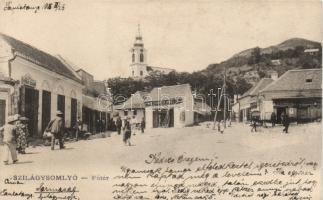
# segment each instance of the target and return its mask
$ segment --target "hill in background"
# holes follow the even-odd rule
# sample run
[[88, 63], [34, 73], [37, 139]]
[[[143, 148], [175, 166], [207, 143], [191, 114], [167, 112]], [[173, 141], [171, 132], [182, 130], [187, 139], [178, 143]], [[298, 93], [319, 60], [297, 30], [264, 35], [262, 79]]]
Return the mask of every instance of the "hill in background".
[[[257, 47], [245, 50], [232, 56], [227, 60], [217, 64], [210, 64], [206, 69], [190, 73], [186, 72], [178, 72], [174, 71], [167, 74], [161, 73], [157, 71], [152, 72], [144, 79], [123, 78], [118, 77], [107, 79], [112, 95], [122, 94], [128, 97], [138, 91], [145, 91], [149, 92], [152, 88], [163, 86], [181, 84], [190, 84], [194, 93], [205, 95], [207, 104], [211, 105], [209, 94], [216, 91], [223, 86], [223, 72], [226, 67], [227, 71], [227, 80], [226, 78], [227, 93], [232, 99], [234, 94], [243, 94], [263, 77], [270, 77], [270, 74], [273, 70], [278, 72], [281, 75], [288, 70], [299, 68], [321, 68], [322, 62], [322, 48], [320, 43], [298, 38], [293, 38], [276, 45], [265, 48], [261, 48]], [[313, 52], [306, 52], [309, 50], [315, 51]]]
[[[321, 43], [316, 42], [300, 38], [293, 38], [280, 43], [280, 44], [263, 48], [256, 47], [242, 51], [234, 55], [229, 59], [218, 64], [210, 64], [206, 69], [201, 71], [201, 73], [222, 73], [225, 67], [227, 70], [228, 75], [235, 80], [239, 77], [245, 79], [249, 83], [253, 84], [261, 78], [265, 76], [269, 76], [269, 72], [273, 70], [277, 71], [279, 75], [291, 69], [304, 68], [321, 68], [322, 64], [322, 48]], [[309, 53], [305, 52], [306, 49], [316, 49], [318, 52]]]

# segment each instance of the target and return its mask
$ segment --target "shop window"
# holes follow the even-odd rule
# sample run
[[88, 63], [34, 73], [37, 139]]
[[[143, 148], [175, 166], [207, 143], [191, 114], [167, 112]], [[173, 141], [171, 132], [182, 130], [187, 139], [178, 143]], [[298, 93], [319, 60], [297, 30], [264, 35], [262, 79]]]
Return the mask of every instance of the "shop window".
[[5, 117], [6, 109], [5, 111], [6, 107], [6, 101], [1, 99], [0, 100], [0, 127], [4, 125], [5, 123]]

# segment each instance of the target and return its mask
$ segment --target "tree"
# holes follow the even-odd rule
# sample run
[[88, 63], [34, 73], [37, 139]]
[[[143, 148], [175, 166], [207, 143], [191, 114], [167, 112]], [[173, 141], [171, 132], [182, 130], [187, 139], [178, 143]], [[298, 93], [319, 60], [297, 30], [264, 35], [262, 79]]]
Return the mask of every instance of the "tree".
[[259, 47], [256, 47], [252, 50], [251, 55], [249, 59], [248, 64], [256, 64], [260, 62], [261, 58], [261, 51]]
[[244, 79], [240, 77], [238, 77], [235, 83], [235, 89], [234, 93], [236, 94], [240, 94], [241, 95], [245, 93], [247, 91], [253, 86]]

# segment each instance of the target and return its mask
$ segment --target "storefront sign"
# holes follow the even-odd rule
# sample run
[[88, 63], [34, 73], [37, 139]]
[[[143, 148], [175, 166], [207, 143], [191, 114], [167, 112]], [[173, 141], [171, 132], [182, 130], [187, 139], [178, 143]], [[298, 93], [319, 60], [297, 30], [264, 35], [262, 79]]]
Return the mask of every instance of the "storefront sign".
[[24, 85], [32, 87], [36, 87], [36, 80], [35, 80], [28, 74], [27, 74], [21, 78], [21, 84]]

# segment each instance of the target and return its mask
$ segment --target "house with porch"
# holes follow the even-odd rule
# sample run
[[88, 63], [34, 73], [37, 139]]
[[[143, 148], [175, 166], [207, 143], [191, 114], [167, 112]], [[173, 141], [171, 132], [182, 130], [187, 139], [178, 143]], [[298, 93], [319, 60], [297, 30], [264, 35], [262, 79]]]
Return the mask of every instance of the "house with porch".
[[50, 120], [54, 118], [57, 110], [63, 111], [64, 115], [65, 127], [73, 127], [78, 117], [82, 115], [82, 93], [83, 85], [81, 80], [74, 71], [57, 57], [36, 48], [12, 37], [0, 33], [0, 118], [0, 127], [4, 123], [8, 116], [14, 114], [19, 114], [28, 118], [30, 136], [36, 138], [41, 137], [44, 130]]
[[83, 101], [82, 108], [82, 127], [83, 131], [89, 132], [93, 134], [97, 133], [104, 132], [110, 129], [111, 118], [111, 103], [108, 98], [106, 89], [104, 81], [98, 81], [94, 80], [94, 76], [88, 72], [81, 68], [79, 68], [73, 65], [76, 73], [79, 75], [84, 85], [82, 92], [82, 103]]
[[242, 95], [238, 97], [235, 97], [234, 106], [233, 104], [234, 118], [239, 122], [243, 122], [250, 121], [251, 119], [251, 113], [254, 111], [259, 111], [259, 104], [258, 99], [259, 91], [264, 88], [269, 84], [273, 82], [276, 77], [277, 76], [273, 76], [270, 78], [263, 78], [251, 88], [246, 92]]
[[145, 120], [145, 99], [148, 95], [148, 92], [138, 91], [136, 93], [132, 94], [130, 98], [129, 98], [124, 102], [116, 106], [115, 106], [114, 110], [118, 113], [118, 116], [122, 118], [129, 117], [132, 119], [136, 120], [139, 124], [141, 121], [143, 117]]
[[176, 127], [176, 128], [188, 126], [194, 124], [194, 100], [191, 88], [189, 84], [183, 84], [181, 85], [177, 85], [157, 87], [152, 89], [152, 90], [148, 95], [145, 100], [146, 126], [147, 128], [168, 127]]
[[267, 85], [266, 87], [259, 91], [260, 109], [262, 115], [268, 115], [273, 112], [276, 113], [278, 124], [281, 120], [280, 116], [284, 113], [288, 114], [292, 121], [301, 122], [308, 122], [317, 120], [321, 119], [322, 105], [322, 69], [296, 69], [294, 70], [290, 70], [286, 72], [279, 78], [275, 81]]

